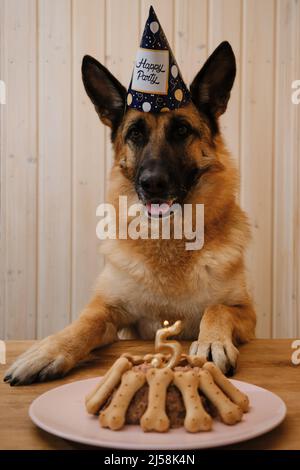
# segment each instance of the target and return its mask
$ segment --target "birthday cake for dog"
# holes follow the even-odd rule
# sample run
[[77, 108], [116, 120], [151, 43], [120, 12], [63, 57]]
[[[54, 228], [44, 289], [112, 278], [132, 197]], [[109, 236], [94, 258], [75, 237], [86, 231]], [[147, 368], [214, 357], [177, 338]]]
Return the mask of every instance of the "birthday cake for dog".
[[189, 432], [210, 431], [213, 425], [213, 418], [218, 418], [226, 424], [233, 425], [241, 421], [243, 414], [249, 410], [249, 402], [248, 397], [234, 386], [213, 363], [203, 361], [200, 357], [183, 354], [180, 342], [166, 339], [180, 333], [182, 326], [181, 321], [177, 321], [174, 325], [160, 329], [156, 335], [155, 345], [156, 353], [139, 356], [125, 354], [118, 358], [97, 386], [86, 398], [86, 408], [88, 413], [98, 415], [100, 426], [114, 430], [119, 430], [126, 424], [139, 424], [143, 431], [165, 432], [172, 428], [183, 426]]

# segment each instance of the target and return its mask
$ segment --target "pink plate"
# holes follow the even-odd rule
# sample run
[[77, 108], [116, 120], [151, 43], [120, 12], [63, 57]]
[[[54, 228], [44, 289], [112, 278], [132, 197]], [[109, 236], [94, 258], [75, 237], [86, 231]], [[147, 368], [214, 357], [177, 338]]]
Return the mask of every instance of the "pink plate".
[[121, 431], [113, 431], [101, 428], [96, 417], [88, 415], [85, 410], [84, 399], [87, 393], [99, 382], [99, 378], [93, 378], [68, 384], [52, 389], [34, 400], [29, 409], [29, 414], [33, 422], [44, 430], [65, 439], [94, 446], [119, 449], [144, 449], [148, 450], [157, 449], [196, 449], [223, 446], [247, 440], [268, 432], [282, 422], [286, 413], [286, 407], [283, 401], [276, 395], [260, 387], [236, 380], [231, 380], [238, 388], [249, 396], [251, 407], [249, 412], [245, 414], [241, 422], [233, 426], [228, 426], [215, 419], [212, 431], [192, 434], [186, 432], [183, 428], [171, 430], [166, 433], [144, 433], [139, 426], [125, 426]]

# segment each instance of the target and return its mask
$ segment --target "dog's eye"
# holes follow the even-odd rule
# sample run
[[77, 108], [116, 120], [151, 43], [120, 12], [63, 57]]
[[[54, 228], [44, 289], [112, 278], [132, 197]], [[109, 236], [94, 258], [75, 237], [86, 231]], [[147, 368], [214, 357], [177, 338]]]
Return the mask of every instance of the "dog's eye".
[[176, 132], [178, 136], [179, 137], [183, 139], [187, 137], [191, 132], [189, 127], [185, 125], [181, 125], [177, 128]]
[[143, 138], [143, 135], [141, 131], [137, 128], [132, 128], [129, 132], [127, 136], [127, 139], [133, 141], [131, 142], [137, 143], [141, 142]]

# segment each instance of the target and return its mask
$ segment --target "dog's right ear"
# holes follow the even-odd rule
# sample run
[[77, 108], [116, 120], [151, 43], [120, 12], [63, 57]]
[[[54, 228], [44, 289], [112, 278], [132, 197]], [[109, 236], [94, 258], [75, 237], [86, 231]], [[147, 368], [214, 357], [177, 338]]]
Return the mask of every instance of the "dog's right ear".
[[124, 113], [126, 94], [126, 90], [116, 78], [109, 72], [107, 68], [100, 64], [97, 60], [90, 56], [86, 55], [83, 59], [82, 66], [82, 77], [85, 89], [93, 104], [102, 122], [110, 127], [114, 134], [121, 121]]
[[214, 51], [207, 60], [194, 79], [190, 87], [192, 98], [195, 105], [206, 114], [215, 120], [219, 116], [225, 112], [236, 73], [236, 63], [234, 53], [230, 45], [227, 41], [223, 41]]

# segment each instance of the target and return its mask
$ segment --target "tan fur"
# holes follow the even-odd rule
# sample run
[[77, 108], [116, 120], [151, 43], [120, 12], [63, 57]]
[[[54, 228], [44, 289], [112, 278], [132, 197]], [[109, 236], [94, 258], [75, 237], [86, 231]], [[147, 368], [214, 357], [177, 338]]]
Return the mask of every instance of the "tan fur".
[[[244, 260], [244, 251], [250, 236], [247, 218], [236, 202], [236, 195], [238, 188], [238, 174], [232, 159], [224, 144], [221, 135], [212, 138], [205, 119], [200, 119], [194, 104], [171, 112], [181, 114], [201, 131], [202, 138], [191, 144], [189, 150], [189, 158], [196, 159], [200, 167], [209, 169], [190, 193], [185, 202], [194, 204], [202, 202], [205, 206], [205, 243], [203, 249], [196, 251], [186, 251], [184, 240], [105, 240], [101, 248], [106, 258], [106, 265], [97, 282], [95, 297], [82, 313], [79, 319], [57, 335], [45, 339], [34, 351], [30, 350], [18, 360], [9, 373], [16, 374], [20, 382], [26, 382], [26, 368], [34, 371], [38, 359], [46, 366], [47, 376], [65, 373], [93, 349], [117, 339], [117, 332], [125, 328], [132, 328], [141, 338], [152, 339], [164, 320], [171, 322], [181, 319], [184, 323], [183, 339], [195, 340], [191, 347], [193, 354], [204, 355], [210, 350], [214, 361], [223, 371], [236, 364], [237, 351], [234, 345], [247, 341], [254, 335], [255, 313], [246, 286]], [[124, 142], [124, 133], [136, 111], [130, 110], [119, 129], [114, 143], [115, 159], [111, 174], [107, 200], [115, 205], [116, 209], [119, 195], [128, 195], [128, 204], [139, 202], [132, 180], [134, 164], [134, 153]], [[164, 138], [163, 128], [171, 113], [166, 113], [158, 117], [148, 114], [145, 118], [152, 129], [151, 139], [154, 147], [160, 144]]]

